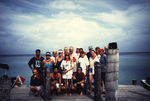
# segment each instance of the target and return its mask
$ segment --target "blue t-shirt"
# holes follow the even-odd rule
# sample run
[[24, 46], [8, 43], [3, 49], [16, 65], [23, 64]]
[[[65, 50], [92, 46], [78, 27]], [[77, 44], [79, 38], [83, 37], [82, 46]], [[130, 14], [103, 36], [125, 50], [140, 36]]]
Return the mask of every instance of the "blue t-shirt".
[[50, 69], [50, 73], [54, 72], [53, 71], [53, 65], [51, 61], [50, 60], [50, 64], [46, 64], [46, 62], [45, 60], [44, 66], [48, 67]]
[[102, 57], [101, 55], [100, 62], [101, 68], [101, 72], [105, 72], [107, 71], [103, 68], [106, 67], [106, 57], [105, 53]]

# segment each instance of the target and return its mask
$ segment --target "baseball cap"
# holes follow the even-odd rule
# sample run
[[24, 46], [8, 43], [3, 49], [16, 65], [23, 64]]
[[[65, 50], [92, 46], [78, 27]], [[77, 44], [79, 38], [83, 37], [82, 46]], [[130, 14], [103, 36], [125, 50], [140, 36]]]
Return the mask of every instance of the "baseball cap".
[[104, 49], [99, 49], [99, 51], [104, 51]]
[[93, 47], [91, 46], [87, 47], [90, 49], [93, 49]]
[[79, 66], [77, 70], [81, 70], [82, 72], [82, 68], [80, 67]]
[[46, 52], [46, 56], [50, 56], [52, 54], [50, 52]]

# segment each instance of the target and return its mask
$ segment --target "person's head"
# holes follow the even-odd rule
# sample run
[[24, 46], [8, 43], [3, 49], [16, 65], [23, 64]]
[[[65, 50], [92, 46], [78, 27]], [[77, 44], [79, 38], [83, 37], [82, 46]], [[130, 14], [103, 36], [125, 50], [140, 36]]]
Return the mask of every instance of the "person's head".
[[50, 57], [51, 53], [50, 52], [46, 52], [46, 59], [50, 59]]
[[104, 54], [104, 49], [99, 49], [100, 55], [103, 56]]
[[39, 57], [41, 52], [40, 49], [37, 49], [36, 52], [36, 56]]
[[82, 58], [85, 56], [84, 52], [82, 52], [80, 53]]
[[79, 74], [81, 74], [82, 70], [82, 68], [80, 67], [78, 67], [77, 72]]
[[93, 49], [93, 47], [91, 46], [89, 46], [89, 51], [90, 53]]
[[33, 69], [32, 71], [33, 75], [37, 75], [38, 73], [36, 69]]
[[95, 56], [95, 54], [94, 50], [91, 50], [90, 54], [91, 52], [91, 56]]
[[96, 54], [99, 54], [99, 49], [101, 48], [97, 47], [95, 49]]
[[58, 68], [56, 66], [53, 68], [54, 74], [56, 74], [58, 73]]
[[73, 54], [74, 49], [72, 45], [69, 49], [69, 53], [72, 54]]
[[80, 55], [83, 51], [83, 48], [81, 48], [79, 49]]
[[53, 56], [57, 56], [57, 51], [55, 50], [53, 50]]
[[69, 59], [70, 61], [70, 56], [68, 52], [66, 53], [65, 54], [64, 60], [65, 60]]
[[81, 48], [77, 47], [76, 48], [76, 52], [78, 52], [79, 54], [79, 49]]
[[63, 52], [60, 48], [58, 51], [58, 53], [60, 57], [63, 57]]
[[68, 47], [64, 47], [64, 53], [67, 53], [68, 51]]
[[104, 48], [106, 53], [107, 49], [108, 51], [108, 46], [106, 46]]

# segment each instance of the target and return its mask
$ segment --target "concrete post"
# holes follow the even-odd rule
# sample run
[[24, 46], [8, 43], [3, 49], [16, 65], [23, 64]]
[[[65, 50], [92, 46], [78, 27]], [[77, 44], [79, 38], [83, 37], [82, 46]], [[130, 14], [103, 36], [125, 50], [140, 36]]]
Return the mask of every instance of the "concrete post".
[[117, 100], [118, 88], [118, 79], [119, 63], [119, 50], [117, 49], [108, 49], [106, 55], [106, 79], [105, 77], [106, 81], [105, 79], [106, 94], [106, 101], [115, 101]]
[[94, 101], [101, 101], [101, 70], [100, 63], [99, 62], [95, 62], [94, 65], [95, 70], [94, 81]]
[[50, 84], [50, 69], [49, 68], [44, 66], [43, 69], [44, 83], [44, 101], [51, 101], [51, 97]]

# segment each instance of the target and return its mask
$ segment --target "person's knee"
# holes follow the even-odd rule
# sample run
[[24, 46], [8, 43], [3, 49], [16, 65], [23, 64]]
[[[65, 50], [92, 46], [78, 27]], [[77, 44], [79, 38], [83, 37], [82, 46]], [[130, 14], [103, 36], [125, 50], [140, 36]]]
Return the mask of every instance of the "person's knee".
[[54, 87], [52, 85], [50, 89], [53, 90], [54, 90]]
[[84, 88], [84, 83], [81, 83], [81, 87]]

